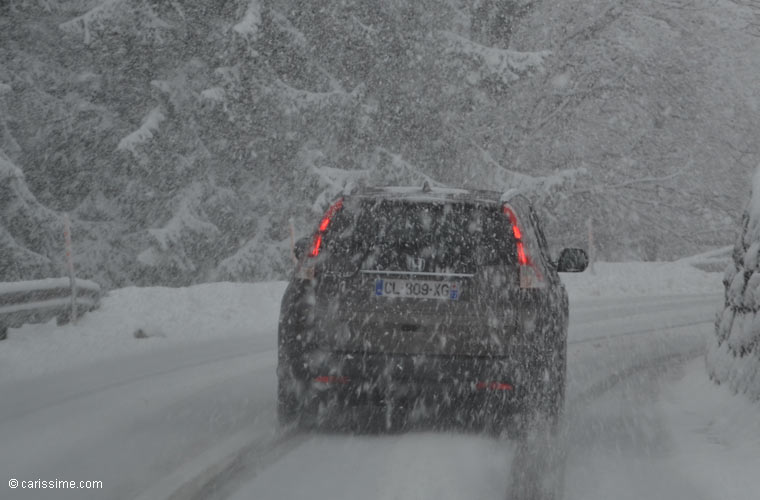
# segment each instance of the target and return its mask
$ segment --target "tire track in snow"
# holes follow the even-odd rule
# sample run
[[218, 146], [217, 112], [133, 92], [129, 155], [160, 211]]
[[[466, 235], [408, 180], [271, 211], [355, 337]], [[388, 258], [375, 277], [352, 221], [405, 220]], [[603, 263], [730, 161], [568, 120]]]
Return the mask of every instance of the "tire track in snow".
[[[651, 371], [664, 372], [672, 367], [674, 363], [679, 364], [687, 362], [704, 354], [704, 346], [681, 352], [670, 353], [643, 360], [604, 377], [573, 397], [566, 405], [563, 421], [557, 434], [553, 434], [549, 431], [536, 430], [517, 443], [517, 447], [510, 471], [510, 481], [505, 498], [509, 500], [549, 500], [562, 499], [564, 492], [564, 479], [569, 447], [568, 436], [571, 419], [578, 417], [583, 409], [625, 380], [642, 373]], [[666, 330], [672, 330], [713, 323], [703, 320], [670, 325], [666, 328], [648, 328], [620, 334], [568, 342], [572, 344], [585, 344], [594, 342], [622, 340], [628, 337], [659, 333]]]
[[276, 462], [311, 438], [308, 434], [297, 432], [293, 429], [288, 429], [270, 440], [254, 440], [219, 461], [214, 462], [181, 486], [166, 498], [170, 500], [209, 500], [226, 498], [238, 488], [244, 472], [244, 479], [248, 481], [255, 477], [259, 471]]
[[[132, 385], [144, 383], [161, 377], [217, 364], [224, 365], [242, 358], [251, 358], [268, 357], [275, 350], [264, 350], [252, 354], [247, 352], [238, 352], [215, 355], [202, 360], [192, 360], [175, 366], [152, 368], [145, 372], [111, 381], [94, 380], [89, 382], [90, 386], [83, 388], [77, 386], [72, 390], [61, 395], [57, 389], [52, 391], [54, 398], [42, 400], [25, 400], [28, 406], [7, 404], [8, 411], [0, 414], [0, 423], [24, 417], [31, 414], [101, 393], [111, 391]], [[50, 385], [48, 378], [41, 378], [41, 380], [25, 381], [19, 383], [23, 390], [17, 391], [25, 393], [35, 392], [34, 385], [43, 384]]]
[[651, 328], [629, 331], [612, 335], [600, 336], [575, 340], [569, 340], [567, 345], [576, 345], [601, 341], [606, 340], [608, 341], [627, 337], [643, 335], [687, 327], [713, 323], [715, 320], [699, 320], [697, 321], [693, 321], [674, 324], [670, 324], [665, 327]]
[[684, 353], [674, 353], [661, 356], [634, 365], [619, 371], [595, 383], [587, 389], [573, 398], [568, 404], [566, 408], [566, 414], [574, 414], [578, 409], [587, 405], [600, 397], [624, 380], [642, 372], [654, 370], [662, 370], [666, 369], [674, 363], [684, 363], [700, 356], [705, 352], [703, 348], [693, 349]]

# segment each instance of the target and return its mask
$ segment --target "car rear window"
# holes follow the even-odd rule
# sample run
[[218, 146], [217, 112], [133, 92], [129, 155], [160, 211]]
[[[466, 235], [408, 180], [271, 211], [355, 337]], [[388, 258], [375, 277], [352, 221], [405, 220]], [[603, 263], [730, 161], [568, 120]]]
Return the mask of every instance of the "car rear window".
[[479, 267], [515, 263], [515, 242], [509, 230], [509, 223], [496, 207], [458, 202], [420, 202], [364, 199], [346, 203], [343, 210], [335, 217], [325, 237], [327, 269], [338, 271], [372, 270], [441, 273], [474, 273]]

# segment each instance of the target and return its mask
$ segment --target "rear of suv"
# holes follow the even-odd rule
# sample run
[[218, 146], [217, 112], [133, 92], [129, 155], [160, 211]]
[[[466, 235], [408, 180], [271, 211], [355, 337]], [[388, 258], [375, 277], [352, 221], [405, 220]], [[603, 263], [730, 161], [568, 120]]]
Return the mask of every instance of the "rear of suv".
[[298, 423], [303, 426], [344, 424], [346, 416], [354, 423], [397, 428], [419, 421], [483, 426], [500, 432], [540, 417], [556, 423], [564, 404], [567, 342], [568, 298], [557, 272], [585, 270], [588, 260], [582, 249], [565, 249], [556, 264], [552, 261], [535, 212], [526, 199], [519, 196], [507, 198], [496, 192], [422, 187], [364, 189], [333, 201], [312, 236], [296, 244], [298, 265], [282, 299], [278, 337], [278, 417], [282, 424]]

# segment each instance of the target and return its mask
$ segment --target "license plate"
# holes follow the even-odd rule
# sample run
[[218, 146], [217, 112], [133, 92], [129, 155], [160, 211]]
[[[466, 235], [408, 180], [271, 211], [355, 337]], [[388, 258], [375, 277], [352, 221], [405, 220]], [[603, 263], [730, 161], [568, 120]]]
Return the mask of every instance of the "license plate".
[[461, 290], [458, 282], [433, 281], [429, 280], [382, 279], [378, 279], [375, 281], [374, 294], [379, 297], [392, 297], [423, 298], [449, 300], [458, 300]]

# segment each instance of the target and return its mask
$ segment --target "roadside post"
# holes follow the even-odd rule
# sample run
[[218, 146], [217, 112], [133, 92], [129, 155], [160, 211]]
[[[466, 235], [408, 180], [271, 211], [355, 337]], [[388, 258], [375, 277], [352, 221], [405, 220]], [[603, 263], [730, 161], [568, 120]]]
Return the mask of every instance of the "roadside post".
[[70, 321], [74, 324], [76, 324], [77, 318], [76, 295], [76, 282], [75, 278], [72, 254], [71, 233], [71, 226], [70, 219], [68, 214], [64, 214], [64, 235], [65, 243], [66, 263], [71, 289], [71, 306]]
[[594, 275], [595, 273], [594, 265], [595, 261], [595, 251], [593, 231], [593, 220], [590, 216], [587, 220], [588, 247], [589, 261], [589, 269], [591, 274]]
[[291, 257], [294, 267], [297, 267], [298, 263], [298, 259], [296, 258], [295, 251], [295, 226], [292, 216], [289, 220], [289, 224], [290, 242]]

